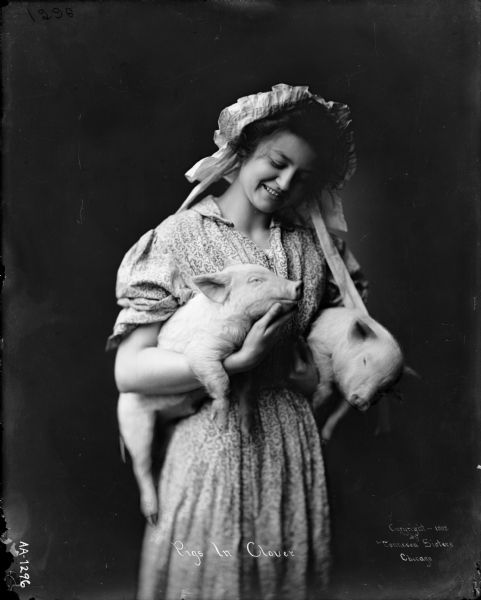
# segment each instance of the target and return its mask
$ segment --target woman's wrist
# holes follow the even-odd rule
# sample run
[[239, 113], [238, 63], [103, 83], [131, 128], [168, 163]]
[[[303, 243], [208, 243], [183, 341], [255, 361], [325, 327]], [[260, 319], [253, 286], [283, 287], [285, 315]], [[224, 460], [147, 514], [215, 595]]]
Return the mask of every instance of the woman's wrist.
[[230, 355], [223, 361], [224, 368], [229, 375], [234, 375], [240, 373], [245, 372], [251, 369], [255, 366], [246, 356], [241, 350]]
[[223, 366], [228, 375], [234, 375], [243, 372], [243, 365], [239, 358], [239, 353], [235, 353], [228, 356], [223, 362]]

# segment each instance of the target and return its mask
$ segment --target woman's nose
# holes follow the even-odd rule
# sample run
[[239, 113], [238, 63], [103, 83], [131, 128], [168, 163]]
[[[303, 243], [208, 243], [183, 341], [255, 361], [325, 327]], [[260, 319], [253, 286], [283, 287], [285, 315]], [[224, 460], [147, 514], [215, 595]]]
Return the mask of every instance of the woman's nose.
[[279, 188], [283, 191], [287, 191], [291, 184], [295, 174], [295, 170], [292, 168], [284, 168], [279, 174], [276, 181]]

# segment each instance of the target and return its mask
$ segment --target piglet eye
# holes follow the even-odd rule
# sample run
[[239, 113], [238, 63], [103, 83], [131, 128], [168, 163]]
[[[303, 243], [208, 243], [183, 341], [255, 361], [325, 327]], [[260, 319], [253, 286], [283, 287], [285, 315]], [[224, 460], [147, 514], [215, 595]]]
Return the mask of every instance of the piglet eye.
[[263, 281], [259, 278], [255, 277], [251, 277], [248, 281], [249, 285], [251, 283], [260, 283]]
[[365, 357], [364, 356], [363, 361], [364, 366], [368, 365], [367, 364], [367, 361]]

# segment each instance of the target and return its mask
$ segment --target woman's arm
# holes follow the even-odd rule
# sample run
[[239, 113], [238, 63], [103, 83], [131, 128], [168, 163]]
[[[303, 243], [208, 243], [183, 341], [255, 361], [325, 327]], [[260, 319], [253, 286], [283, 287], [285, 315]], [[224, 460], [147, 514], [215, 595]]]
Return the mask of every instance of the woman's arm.
[[127, 338], [122, 341], [118, 348], [115, 363], [115, 379], [119, 392], [124, 393], [128, 392], [151, 395], [178, 394], [190, 391], [199, 388], [200, 384], [191, 370], [184, 355], [179, 353], [164, 350], [157, 347], [157, 337], [161, 327], [161, 323], [138, 326]]
[[[157, 337], [162, 323], [138, 326], [129, 336], [122, 341], [118, 349], [115, 364], [115, 379], [119, 392], [124, 393], [128, 392], [149, 395], [181, 394], [201, 387], [198, 380], [190, 368], [186, 358], [183, 354], [164, 350], [157, 347]], [[292, 310], [287, 311], [277, 303], [260, 319], [253, 325], [240, 349], [225, 359], [223, 365], [229, 375], [250, 370], [262, 361], [275, 342], [278, 329], [290, 318]]]

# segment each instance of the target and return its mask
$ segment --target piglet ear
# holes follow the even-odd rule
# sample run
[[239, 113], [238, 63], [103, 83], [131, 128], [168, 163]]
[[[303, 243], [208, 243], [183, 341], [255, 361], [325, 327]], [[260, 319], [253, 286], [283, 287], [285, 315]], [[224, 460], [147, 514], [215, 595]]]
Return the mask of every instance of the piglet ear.
[[231, 267], [229, 266], [234, 266], [238, 265], [243, 263], [239, 260], [232, 259], [231, 257], [226, 256], [224, 260], [224, 268]]
[[372, 328], [362, 319], [356, 319], [353, 323], [350, 329], [349, 334], [349, 338], [355, 341], [363, 341], [371, 337], [376, 337], [376, 334]]
[[228, 297], [230, 292], [230, 285], [231, 281], [228, 275], [221, 273], [215, 273], [213, 274], [208, 274], [196, 276], [192, 280], [202, 293], [214, 302], [224, 303]]

